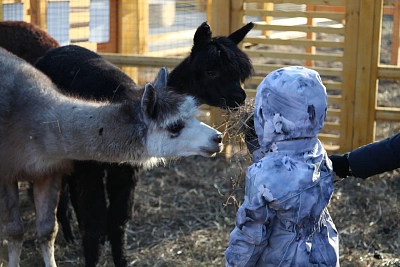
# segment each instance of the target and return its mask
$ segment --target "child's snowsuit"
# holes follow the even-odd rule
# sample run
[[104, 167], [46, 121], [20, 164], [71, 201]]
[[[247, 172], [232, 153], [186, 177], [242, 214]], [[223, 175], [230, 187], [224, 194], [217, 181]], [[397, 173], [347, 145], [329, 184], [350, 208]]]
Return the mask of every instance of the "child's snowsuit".
[[230, 236], [229, 246], [225, 254], [227, 262], [225, 266], [252, 266], [267, 267], [288, 266], [299, 267], [322, 266], [339, 266], [338, 245], [338, 235], [334, 224], [326, 208], [333, 193], [333, 184], [331, 163], [317, 135], [323, 127], [327, 108], [327, 97], [326, 90], [317, 72], [300, 66], [294, 66], [276, 70], [267, 75], [258, 87], [255, 102], [254, 123], [260, 147], [254, 154], [253, 160], [254, 164], [249, 167], [246, 174], [246, 188], [245, 199], [237, 214], [236, 225]]

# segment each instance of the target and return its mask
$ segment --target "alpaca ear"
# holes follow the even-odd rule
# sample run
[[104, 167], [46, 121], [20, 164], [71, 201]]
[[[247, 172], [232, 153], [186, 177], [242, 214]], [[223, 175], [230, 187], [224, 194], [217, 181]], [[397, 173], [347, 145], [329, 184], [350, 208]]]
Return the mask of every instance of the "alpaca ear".
[[210, 41], [212, 37], [212, 31], [210, 26], [207, 21], [205, 22], [203, 22], [197, 29], [194, 36], [193, 43], [194, 41], [194, 46], [200, 46]]
[[250, 22], [241, 28], [230, 34], [228, 37], [230, 39], [237, 44], [239, 44], [244, 38], [249, 31], [254, 27], [254, 23]]
[[145, 86], [143, 95], [141, 101], [141, 108], [145, 118], [154, 118], [155, 112], [156, 114], [156, 109], [157, 97], [156, 90], [151, 83], [147, 83]]
[[159, 90], [166, 87], [167, 86], [168, 78], [168, 69], [165, 67], [161, 67], [163, 68], [160, 68], [159, 72], [154, 82], [154, 87], [157, 89], [155, 90]]

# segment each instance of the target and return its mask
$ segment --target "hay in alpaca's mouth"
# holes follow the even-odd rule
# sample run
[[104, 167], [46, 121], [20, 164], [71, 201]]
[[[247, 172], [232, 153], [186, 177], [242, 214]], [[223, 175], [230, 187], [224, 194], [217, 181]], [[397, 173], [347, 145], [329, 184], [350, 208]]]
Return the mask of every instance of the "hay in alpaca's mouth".
[[244, 104], [238, 107], [234, 108], [227, 109], [225, 115], [223, 115], [224, 119], [224, 122], [216, 128], [224, 133], [224, 145], [231, 145], [233, 148], [241, 150], [243, 145], [245, 142], [245, 133], [249, 131], [254, 131], [253, 115], [254, 111], [254, 98], [246, 100]]

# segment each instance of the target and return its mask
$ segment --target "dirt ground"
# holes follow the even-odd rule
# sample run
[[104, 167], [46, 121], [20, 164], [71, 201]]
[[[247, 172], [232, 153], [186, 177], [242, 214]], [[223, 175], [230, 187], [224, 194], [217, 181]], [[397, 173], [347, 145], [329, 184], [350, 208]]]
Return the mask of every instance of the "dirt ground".
[[[177, 160], [143, 173], [135, 194], [134, 217], [128, 228], [128, 252], [131, 265], [143, 267], [148, 266], [166, 267], [173, 266], [224, 266], [224, 252], [227, 246], [230, 231], [234, 228], [236, 209], [243, 200], [243, 176], [250, 159], [244, 154], [237, 154], [228, 160], [223, 153], [213, 158], [191, 157]], [[335, 184], [335, 192], [328, 207], [340, 235], [340, 264], [344, 267], [400, 266], [400, 171], [396, 170], [365, 180], [354, 178], [348, 178]], [[31, 203], [26, 197], [26, 193], [21, 190], [21, 207], [27, 235], [22, 254], [21, 267], [30, 267], [43, 266], [41, 255], [35, 237], [33, 208]], [[77, 230], [78, 242], [74, 244], [66, 244], [60, 232], [56, 241], [56, 260], [60, 267], [83, 266], [83, 255]], [[385, 95], [379, 99], [395, 105], [400, 91], [399, 83], [382, 82], [379, 91]], [[390, 21], [385, 20], [382, 44], [382, 62], [387, 61], [388, 51], [390, 44], [389, 35]], [[382, 124], [377, 133], [380, 138], [387, 136], [398, 129], [397, 125]], [[108, 243], [105, 244], [100, 266], [113, 266]], [[6, 242], [0, 245], [0, 267], [5, 266], [7, 257]], [[77, 229], [76, 219], [73, 226]]]

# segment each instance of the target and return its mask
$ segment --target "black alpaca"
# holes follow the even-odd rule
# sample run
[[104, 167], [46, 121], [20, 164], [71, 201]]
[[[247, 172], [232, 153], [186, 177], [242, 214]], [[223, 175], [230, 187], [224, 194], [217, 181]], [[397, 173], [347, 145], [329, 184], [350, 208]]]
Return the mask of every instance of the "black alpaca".
[[[124, 164], [113, 164], [94, 162], [75, 162], [75, 169], [73, 174], [65, 178], [69, 186], [71, 201], [77, 214], [84, 250], [86, 266], [95, 266], [99, 260], [100, 246], [107, 237], [111, 244], [113, 257], [115, 266], [127, 266], [125, 251], [126, 236], [125, 229], [132, 216], [132, 211], [134, 196], [134, 191], [143, 167]], [[168, 85], [173, 87], [178, 92], [195, 96], [199, 102], [219, 107], [234, 107], [243, 103], [246, 96], [240, 83], [252, 75], [253, 70], [249, 57], [236, 46], [254, 26], [251, 22], [227, 37], [212, 37], [211, 27], [205, 22], [199, 26], [195, 34], [191, 54], [170, 73]], [[36, 66], [51, 78], [65, 93], [98, 100], [118, 101], [125, 91], [130, 89], [129, 83], [130, 79], [115, 73], [111, 70], [104, 71], [105, 60], [89, 50], [75, 46], [68, 46], [51, 50], [37, 62]], [[107, 192], [109, 203], [107, 208], [105, 192]], [[102, 178], [106, 177], [106, 191]]]

